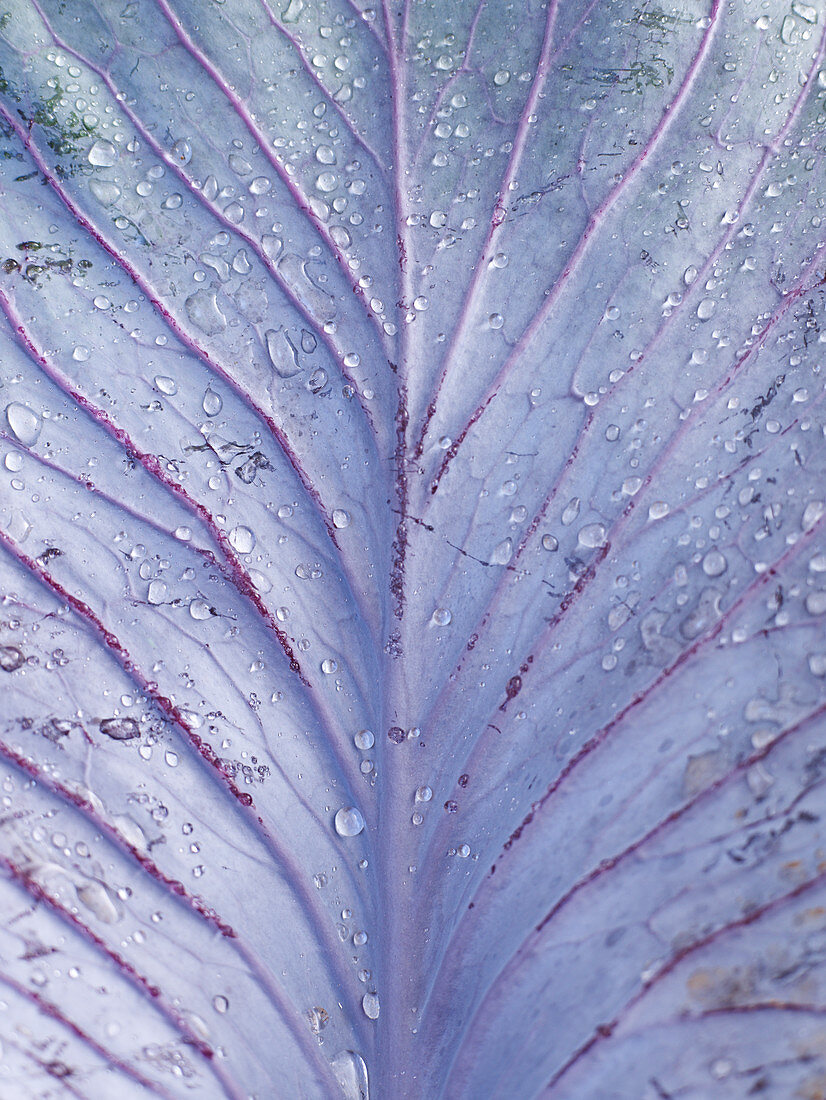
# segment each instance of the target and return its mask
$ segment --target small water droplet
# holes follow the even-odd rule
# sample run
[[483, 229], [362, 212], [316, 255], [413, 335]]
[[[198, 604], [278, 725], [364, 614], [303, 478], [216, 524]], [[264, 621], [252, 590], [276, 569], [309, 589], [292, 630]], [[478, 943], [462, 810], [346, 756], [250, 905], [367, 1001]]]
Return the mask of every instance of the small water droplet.
[[336, 528], [341, 529], [348, 527], [351, 521], [351, 517], [349, 513], [342, 509], [335, 509], [332, 514], [333, 523]]
[[727, 561], [724, 555], [716, 548], [711, 548], [703, 559], [702, 566], [703, 572], [710, 577], [716, 577], [721, 575], [727, 570]]
[[185, 139], [181, 139], [176, 141], [171, 150], [172, 156], [181, 166], [187, 165], [190, 161], [192, 157], [192, 148], [189, 142]]
[[373, 1020], [378, 1019], [380, 1012], [380, 1004], [378, 995], [374, 993], [366, 993], [362, 1000], [363, 1011], [367, 1017]]
[[208, 416], [213, 417], [219, 414], [223, 405], [223, 401], [220, 395], [210, 388], [205, 391], [202, 403], [203, 412]]
[[436, 608], [432, 615], [432, 620], [434, 624], [441, 626], [445, 626], [449, 625], [452, 619], [452, 614], [447, 608]]

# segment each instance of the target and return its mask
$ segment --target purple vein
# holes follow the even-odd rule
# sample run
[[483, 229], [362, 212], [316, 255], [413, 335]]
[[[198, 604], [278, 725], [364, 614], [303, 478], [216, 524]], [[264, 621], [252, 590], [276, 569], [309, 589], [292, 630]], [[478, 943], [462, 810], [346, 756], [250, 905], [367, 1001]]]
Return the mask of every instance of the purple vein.
[[[496, 1000], [497, 989], [506, 985], [509, 979], [525, 962], [529, 953], [538, 948], [545, 930], [561, 910], [590, 885], [615, 869], [678, 823], [692, 810], [743, 776], [748, 770], [768, 757], [786, 740], [826, 714], [826, 702], [822, 704], [779, 733], [773, 740], [734, 765], [728, 772], [707, 786], [659, 821], [621, 851], [603, 859], [567, 889], [499, 968], [494, 976], [487, 984], [486, 992], [463, 1029], [464, 1040], [457, 1045], [453, 1064], [459, 1062], [465, 1040], [471, 1033], [474, 1024], [488, 1005]], [[488, 884], [493, 873], [492, 869], [482, 882]], [[434, 978], [433, 987], [438, 988], [439, 973]]]
[[544, 1094], [550, 1095], [562, 1078], [600, 1042], [610, 1038], [625, 1016], [664, 978], [674, 971], [686, 958], [725, 937], [728, 933], [754, 924], [764, 916], [779, 909], [826, 882], [826, 870], [813, 878], [753, 909], [743, 916], [730, 921], [674, 953], [646, 985], [640, 988], [622, 1007], [610, 1021], [597, 1026], [592, 1034], [554, 1074], [545, 1087]]
[[534, 79], [520, 117], [506, 169], [498, 191], [487, 235], [480, 254], [476, 262], [472, 279], [459, 312], [459, 317], [446, 352], [433, 400], [429, 406], [414, 451], [414, 459], [421, 457], [428, 428], [435, 411], [438, 395], [457, 349], [466, 336], [475, 302], [487, 272], [485, 262], [495, 245], [506, 217], [505, 202], [520, 169], [538, 103], [551, 68], [554, 36], [559, 0], [549, 0], [544, 35]]
[[[768, 584], [773, 583], [780, 567], [795, 558], [806, 547], [817, 532], [826, 527], [826, 518], [821, 518], [800, 537], [793, 546], [786, 550], [774, 564], [751, 583], [721, 616], [712, 627], [685, 649], [646, 686], [639, 691], [612, 718], [581, 745], [549, 785], [543, 795], [532, 804], [529, 812], [511, 834], [487, 874], [477, 885], [463, 916], [454, 929], [440, 954], [440, 960], [430, 986], [431, 990], [437, 986], [439, 974], [467, 916], [475, 905], [478, 896], [523, 835], [570, 777], [579, 768], [597, 751], [636, 708], [649, 701], [652, 695], [699, 652], [716, 639], [733, 616]], [[430, 844], [430, 860], [439, 835], [437, 830]]]
[[339, 554], [339, 560], [347, 589], [358, 607], [363, 623], [369, 621], [360, 587], [356, 582], [340, 550], [333, 523], [317, 489], [313, 485], [286, 435], [276, 422], [259, 407], [225, 369], [221, 366], [192, 338], [181, 327], [146, 280], [93, 225], [71, 198], [48, 166], [32, 140], [31, 135], [0, 102], [0, 114], [16, 132], [59, 199], [76, 220], [124, 271], [149, 300], [179, 341], [227, 383], [232, 390], [251, 411], [264, 422], [299, 480], [303, 489], [323, 523], [330, 539]]
[[172, 1100], [172, 1094], [159, 1084], [152, 1081], [126, 1062], [105, 1048], [85, 1030], [64, 1015], [57, 1005], [48, 1000], [35, 990], [31, 990], [8, 974], [0, 973], [0, 982], [33, 1005], [40, 1014], [56, 1022], [75, 1036], [80, 1042], [91, 1050], [110, 1067], [127, 1076], [151, 1093]]
[[4, 314], [24, 350], [53, 383], [132, 457], [167, 491], [173, 494], [207, 528], [224, 561], [216, 563], [226, 578], [254, 609], [266, 627], [275, 637], [291, 670], [298, 678], [310, 702], [316, 717], [327, 733], [327, 738], [337, 765], [352, 788], [357, 779], [351, 753], [343, 748], [336, 734], [336, 722], [321, 693], [304, 674], [289, 639], [264, 602], [240, 560], [232, 548], [227, 535], [216, 523], [210, 511], [188, 493], [180, 483], [167, 475], [157, 457], [141, 451], [125, 430], [115, 425], [106, 413], [73, 388], [64, 377], [35, 346], [21, 318], [5, 294], [0, 289], [0, 312]]
[[[587, 253], [588, 247], [617, 201], [623, 196], [659, 144], [688, 97], [697, 75], [707, 56], [718, 24], [722, 0], [712, 0], [710, 19], [697, 51], [674, 98], [665, 110], [642, 150], [623, 177], [592, 214], [562, 272], [498, 373], [490, 389], [489, 396], [479, 406], [446, 454], [430, 488], [434, 491], [470, 429], [482, 414], [554, 308], [571, 275]], [[417, 456], [422, 453], [429, 424], [436, 410], [436, 400], [450, 365], [449, 360], [461, 334], [470, 322], [468, 303], [462, 310], [462, 318], [451, 342], [434, 399], [429, 409], [416, 449]], [[502, 187], [492, 223], [490, 235], [505, 219]], [[484, 266], [480, 258], [471, 287], [471, 294], [481, 282]], [[487, 244], [484, 255], [490, 250]]]
[[472, 50], [476, 32], [480, 20], [488, 0], [479, 0], [469, 31], [467, 43], [464, 51], [462, 63], [459, 67], [448, 79], [439, 92], [433, 107], [423, 128], [421, 139], [413, 159], [414, 164], [418, 165], [430, 130], [447, 95], [461, 76], [470, 73], [472, 70], [469, 64], [469, 57]]
[[120, 90], [107, 70], [91, 61], [72, 47], [57, 34], [37, 0], [31, 2], [55, 44], [99, 77], [142, 139], [206, 210], [232, 234], [244, 240], [280, 288], [290, 303], [327, 348], [346, 382], [353, 388], [374, 440], [376, 432], [371, 412], [361, 396], [359, 388], [344, 363], [344, 353], [280, 273], [277, 266], [264, 250], [259, 240], [246, 230], [232, 222], [215, 204], [208, 201], [202, 191], [184, 171], [180, 161], [161, 144], [135, 111], [129, 106], [125, 94]]
[[309, 1062], [322, 1071], [322, 1076], [329, 1072], [326, 1062], [321, 1058], [317, 1044], [310, 1041], [305, 1018], [297, 1011], [271, 973], [260, 961], [255, 953], [203, 898], [191, 895], [182, 882], [167, 875], [150, 857], [124, 838], [95, 808], [85, 797], [52, 778], [30, 759], [0, 741], [0, 755], [37, 783], [41, 787], [62, 800], [91, 824], [123, 855], [132, 859], [143, 872], [173, 900], [219, 933], [230, 947], [247, 965], [256, 983], [294, 1038]]
[[[794, 287], [787, 292], [750, 347], [737, 359], [709, 396], [709, 400], [721, 395], [752, 357], [762, 349], [767, 339], [797, 299], [809, 291], [808, 282], [826, 253], [826, 242], [818, 247]], [[647, 472], [640, 490], [619, 514], [606, 536], [610, 543], [614, 543], [642, 499], [641, 495], [655, 480], [657, 474], [672, 457], [679, 441], [703, 415], [698, 406], [680, 424], [679, 429], [659, 454], [655, 462]], [[582, 435], [563, 465], [560, 475], [543, 501], [517, 547], [510, 564], [515, 566], [525, 552], [552, 502], [574, 467], [582, 443]], [[596, 569], [590, 569], [579, 578], [571, 591], [564, 597], [559, 609], [547, 624], [546, 637], [579, 598], [596, 573]], [[472, 635], [478, 639], [486, 625], [493, 622], [497, 604], [505, 595], [505, 589], [512, 576], [511, 571], [503, 571], [501, 576]], [[452, 682], [463, 667], [467, 654], [463, 654], [447, 681]], [[446, 687], [439, 695], [430, 710], [430, 715], [438, 708], [444, 696]], [[590, 426], [594, 414], [590, 414], [583, 431]]]
[[88, 625], [114, 659], [140, 689], [179, 732], [187, 749], [208, 766], [207, 775], [220, 778], [220, 784], [232, 798], [234, 807], [262, 842], [287, 882], [324, 951], [326, 965], [346, 1000], [350, 1001], [353, 1018], [360, 1021], [363, 1015], [356, 1010], [350, 974], [341, 963], [341, 944], [333, 934], [331, 923], [318, 909], [317, 902], [305, 880], [306, 872], [272, 832], [257, 812], [251, 794], [241, 791], [226, 767], [209, 744], [197, 734], [178, 706], [159, 692], [140, 670], [116, 635], [106, 627], [89, 605], [71, 593], [39, 563], [24, 553], [5, 532], [0, 531], [0, 543], [15, 560], [70, 607], [77, 617]]
[[230, 374], [211, 357], [192, 337], [188, 335], [164, 305], [146, 278], [123, 257], [116, 248], [89, 220], [70, 196], [50, 168], [32, 139], [31, 132], [0, 102], [0, 115], [15, 132], [29, 153], [35, 164], [62, 203], [78, 223], [125, 272], [136, 286], [144, 293], [179, 341], [227, 383], [233, 391], [265, 424], [283, 452], [322, 519], [332, 542], [338, 548], [334, 528], [319, 494], [308, 477], [282, 429], [249, 396]]
[[300, 188], [294, 181], [279, 158], [272, 152], [271, 143], [256, 122], [249, 108], [226, 80], [218, 68], [194, 42], [167, 0], [154, 0], [173, 30], [183, 48], [211, 79], [226, 98], [281, 180], [299, 209], [336, 261], [355, 295], [364, 307], [368, 319], [374, 328], [386, 353], [390, 352], [387, 335], [369, 305], [363, 290], [349, 265], [346, 255], [339, 249], [326, 226], [313, 212], [309, 202]]
[[356, 127], [354, 122], [324, 84], [313, 67], [307, 60], [302, 44], [297, 37], [290, 33], [277, 18], [267, 0], [259, 0], [272, 26], [287, 40], [299, 59], [303, 69], [312, 82], [325, 96], [332, 105], [338, 116], [353, 138], [371, 158], [386, 180], [388, 172], [387, 167], [365, 137]]
[[82, 939], [108, 958], [122, 978], [129, 984], [176, 1030], [187, 1045], [199, 1054], [204, 1064], [220, 1084], [225, 1094], [233, 1100], [244, 1100], [244, 1095], [224, 1070], [211, 1047], [194, 1033], [182, 1014], [167, 1003], [158, 988], [69, 909], [64, 906], [38, 883], [29, 871], [0, 854], [0, 873], [52, 913]]

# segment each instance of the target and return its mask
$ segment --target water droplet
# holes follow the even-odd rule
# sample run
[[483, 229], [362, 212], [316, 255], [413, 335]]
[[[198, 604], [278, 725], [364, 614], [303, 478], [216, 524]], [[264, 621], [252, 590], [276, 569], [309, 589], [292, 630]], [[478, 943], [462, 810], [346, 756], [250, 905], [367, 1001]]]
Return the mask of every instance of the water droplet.
[[558, 550], [559, 543], [557, 538], [553, 534], [547, 533], [542, 536], [541, 542], [543, 549], [549, 552], [554, 552]]
[[361, 833], [365, 824], [364, 819], [360, 811], [353, 807], [343, 807], [337, 811], [334, 820], [335, 829], [339, 836], [344, 837], [352, 837]]
[[600, 548], [605, 545], [606, 539], [606, 530], [604, 525], [600, 523], [596, 523], [587, 525], [580, 530], [578, 536], [578, 541], [581, 546], [592, 549]]
[[321, 172], [316, 181], [316, 188], [323, 193], [329, 193], [335, 190], [338, 184], [337, 176], [331, 171]]
[[88, 151], [87, 157], [90, 163], [95, 166], [102, 167], [112, 167], [117, 163], [119, 155], [117, 150], [113, 144], [107, 140], [103, 139], [97, 139]]
[[14, 672], [23, 665], [25, 659], [21, 651], [16, 647], [8, 645], [0, 645], [0, 670], [7, 672]]
[[428, 785], [423, 785], [418, 787], [415, 793], [415, 800], [418, 802], [429, 802], [433, 796], [433, 791]]
[[[330, 1062], [331, 1068], [342, 1091], [342, 1100], [369, 1100], [369, 1089], [367, 1068], [363, 1058], [353, 1050], [341, 1050]], [[296, 0], [291, 0], [292, 5]]]
[[491, 563], [495, 565], [506, 565], [510, 561], [513, 551], [513, 544], [512, 539], [506, 538], [497, 545], [492, 552], [491, 557]]
[[224, 1014], [228, 1011], [229, 1005], [228, 999], [222, 995], [218, 995], [213, 998], [213, 1009], [220, 1014]]
[[388, 729], [388, 739], [395, 744], [400, 744], [405, 741], [406, 737], [405, 731], [401, 727], [393, 726]]
[[366, 751], [372, 748], [375, 742], [374, 733], [370, 730], [365, 728], [358, 731], [354, 736], [354, 741], [355, 745], [359, 750]]
[[202, 406], [204, 413], [208, 416], [213, 417], [219, 414], [223, 405], [223, 401], [220, 395], [210, 388], [205, 391], [203, 399]]
[[168, 396], [174, 396], [177, 392], [177, 383], [171, 377], [165, 376], [155, 376], [154, 383], [157, 389], [162, 393]]
[[721, 575], [726, 571], [727, 565], [727, 561], [724, 555], [716, 548], [711, 548], [703, 559], [702, 566], [703, 572], [710, 577], [716, 577]]
[[236, 174], [242, 176], [247, 175], [252, 171], [252, 167], [245, 158], [238, 154], [230, 154], [228, 161], [231, 170]]
[[108, 206], [113, 205], [120, 197], [122, 192], [119, 186], [111, 182], [103, 181], [92, 178], [89, 182], [89, 188], [92, 195], [101, 205]]
[[826, 508], [822, 501], [812, 501], [807, 504], [802, 517], [801, 526], [803, 531], [807, 531], [813, 528], [822, 517]]
[[576, 497], [571, 499], [564, 509], [561, 517], [561, 521], [564, 526], [572, 524], [579, 514], [580, 508], [580, 498]]
[[27, 446], [31, 446], [36, 443], [41, 431], [41, 419], [28, 406], [14, 402], [8, 405], [6, 409], [6, 417], [9, 428], [18, 441]]
[[155, 605], [160, 605], [166, 600], [168, 593], [168, 587], [166, 583], [157, 579], [150, 582], [148, 589], [147, 598], [149, 603]]
[[273, 330], [266, 330], [265, 339], [267, 350], [272, 366], [280, 377], [286, 379], [294, 376], [301, 372], [302, 368], [299, 362], [295, 347], [283, 332], [277, 332]]
[[199, 289], [185, 301], [185, 308], [189, 320], [208, 335], [215, 335], [225, 330], [227, 323], [224, 315], [218, 306], [215, 292], [204, 289]]
[[367, 1017], [373, 1020], [378, 1019], [380, 1012], [380, 1004], [378, 995], [374, 993], [366, 993], [362, 1000], [363, 1011]]
[[321, 662], [321, 670], [326, 675], [330, 675], [336, 672], [338, 668], [337, 662], [331, 658], [327, 658]]
[[351, 521], [351, 517], [349, 513], [342, 509], [335, 509], [332, 514], [332, 518], [334, 527], [341, 529], [348, 527]]
[[716, 302], [712, 299], [706, 298], [701, 300], [697, 308], [697, 316], [702, 321], [706, 321], [710, 319], [716, 308]]
[[445, 608], [438, 608], [433, 611], [432, 618], [433, 623], [439, 626], [445, 626], [449, 625], [452, 619], [451, 612]]
[[502, 86], [508, 83], [510, 79], [510, 72], [504, 69], [500, 69], [495, 74], [493, 80], [494, 84], [498, 86]]
[[818, 15], [817, 10], [814, 6], [801, 2], [801, 0], [793, 0], [791, 7], [792, 11], [802, 19], [807, 22], [812, 24], [816, 24], [818, 20]]
[[663, 518], [668, 514], [670, 509], [668, 504], [662, 501], [658, 501], [651, 504], [649, 508], [649, 518], [653, 520], [658, 520]]
[[98, 881], [90, 881], [76, 888], [77, 899], [103, 923], [115, 923], [119, 918], [119, 913], [106, 887]]
[[192, 157], [192, 148], [189, 142], [185, 139], [179, 139], [173, 146], [171, 152], [173, 158], [182, 166], [188, 165]]
[[72, 357], [75, 361], [82, 362], [88, 361], [90, 354], [90, 349], [83, 345], [77, 345], [73, 350]]
[[256, 542], [255, 536], [251, 529], [243, 525], [239, 525], [232, 529], [229, 535], [229, 540], [232, 547], [240, 554], [245, 555], [251, 553], [255, 546]]

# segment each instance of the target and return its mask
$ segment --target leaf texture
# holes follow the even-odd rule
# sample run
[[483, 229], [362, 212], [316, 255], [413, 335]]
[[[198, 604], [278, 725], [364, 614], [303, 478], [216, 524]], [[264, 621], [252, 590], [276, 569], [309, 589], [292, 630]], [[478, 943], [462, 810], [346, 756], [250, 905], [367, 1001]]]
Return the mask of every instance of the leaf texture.
[[826, 1086], [826, 836], [823, 832], [826, 693], [823, 331], [826, 241], [823, 229], [826, 12], [801, 0], [551, 1], [364, 0], [14, 0], [0, 15], [0, 681], [3, 812], [0, 835], [0, 1095], [19, 1097], [213, 1097], [321, 1100], [635, 1100], [821, 1096]]

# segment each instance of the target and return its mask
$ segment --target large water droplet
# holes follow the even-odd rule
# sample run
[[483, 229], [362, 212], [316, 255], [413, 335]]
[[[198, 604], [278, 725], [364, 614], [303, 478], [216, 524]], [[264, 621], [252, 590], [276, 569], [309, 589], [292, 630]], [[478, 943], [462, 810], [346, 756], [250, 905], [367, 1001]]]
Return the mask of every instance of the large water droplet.
[[368, 729], [360, 729], [354, 736], [354, 741], [355, 745], [359, 750], [366, 751], [372, 748], [375, 742], [374, 733]]
[[234, 527], [229, 536], [229, 540], [232, 547], [239, 553], [245, 555], [251, 553], [255, 546], [256, 541], [255, 536], [251, 529], [242, 525]]
[[89, 188], [92, 195], [101, 205], [108, 206], [113, 205], [120, 197], [122, 192], [120, 188], [117, 184], [110, 182], [98, 180], [93, 178], [89, 182]]
[[342, 1091], [343, 1100], [369, 1100], [369, 1092], [367, 1068], [363, 1058], [358, 1054], [350, 1050], [343, 1050], [336, 1054], [332, 1059], [330, 1064], [336, 1079]]
[[296, 349], [283, 332], [277, 332], [273, 330], [267, 330], [265, 337], [268, 354], [272, 365], [279, 377], [286, 379], [295, 376], [303, 369], [298, 360]]
[[215, 335], [225, 330], [227, 322], [225, 317], [218, 306], [215, 293], [204, 289], [200, 289], [186, 299], [185, 306], [186, 312], [191, 322], [208, 335]]
[[89, 161], [92, 165], [102, 167], [111, 167], [116, 164], [119, 156], [118, 151], [112, 143], [104, 139], [98, 139], [90, 148], [87, 155]]
[[581, 546], [592, 549], [596, 549], [605, 545], [606, 537], [606, 530], [603, 524], [597, 523], [587, 525], [580, 530], [578, 536], [578, 541]]
[[6, 409], [6, 417], [9, 428], [18, 441], [27, 446], [33, 445], [39, 437], [41, 428], [41, 421], [37, 414], [25, 405], [14, 402], [8, 405]]
[[366, 993], [362, 1000], [363, 1011], [368, 1018], [374, 1020], [378, 1018], [380, 1013], [380, 1004], [378, 995], [375, 993]]
[[357, 808], [351, 807], [343, 807], [337, 811], [334, 820], [335, 829], [339, 836], [346, 837], [352, 837], [357, 835], [362, 832], [365, 822], [361, 813]]

